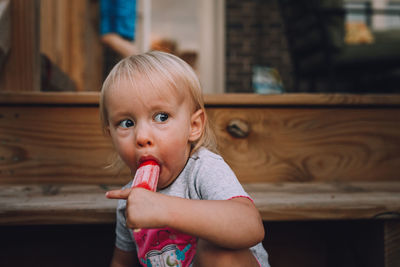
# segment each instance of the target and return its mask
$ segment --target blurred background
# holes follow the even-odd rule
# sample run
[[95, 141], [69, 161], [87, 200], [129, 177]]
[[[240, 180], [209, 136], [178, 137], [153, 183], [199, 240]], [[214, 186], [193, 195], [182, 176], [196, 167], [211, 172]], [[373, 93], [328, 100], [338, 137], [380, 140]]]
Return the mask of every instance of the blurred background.
[[[134, 54], [156, 49], [171, 52], [183, 58], [195, 69], [201, 80], [205, 93], [242, 92], [253, 93], [328, 92], [372, 93], [396, 93], [400, 75], [400, 0], [200, 0], [134, 0], [122, 1], [134, 6], [132, 16], [128, 14], [122, 19], [131, 23], [132, 35], [121, 37], [134, 46]], [[105, 19], [101, 12], [101, 6], [105, 0], [35, 0], [28, 4], [21, 4], [20, 11], [31, 15], [28, 23], [32, 49], [40, 53], [40, 91], [99, 91], [103, 80], [110, 69], [123, 56], [110, 52], [110, 47], [104, 40], [101, 26]], [[2, 48], [2, 80], [0, 90], [7, 90], [7, 63], [6, 57], [13, 57], [14, 51]], [[46, 75], [51, 69], [59, 74], [58, 79]], [[14, 49], [22, 41], [12, 37]], [[21, 20], [14, 19], [16, 23], [21, 24]]]

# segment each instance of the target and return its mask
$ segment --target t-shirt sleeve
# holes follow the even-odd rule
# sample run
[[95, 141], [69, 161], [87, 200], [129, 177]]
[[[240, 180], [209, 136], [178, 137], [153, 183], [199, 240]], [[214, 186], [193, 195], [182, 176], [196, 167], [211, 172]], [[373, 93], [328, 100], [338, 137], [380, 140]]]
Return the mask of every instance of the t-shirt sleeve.
[[212, 154], [207, 157], [198, 159], [201, 161], [196, 166], [194, 171], [195, 175], [195, 185], [197, 193], [201, 199], [212, 200], [226, 200], [238, 197], [245, 197], [251, 199], [245, 191], [232, 170], [224, 160], [219, 156], [215, 154]]
[[132, 251], [136, 250], [136, 245], [135, 245], [131, 231], [126, 227], [126, 222], [125, 213], [126, 201], [124, 200], [119, 200], [117, 209], [116, 214], [116, 238], [115, 243], [116, 247], [124, 251]]
[[136, 9], [136, 0], [100, 0], [100, 34], [103, 35], [109, 33], [116, 33], [129, 40], [135, 40]]

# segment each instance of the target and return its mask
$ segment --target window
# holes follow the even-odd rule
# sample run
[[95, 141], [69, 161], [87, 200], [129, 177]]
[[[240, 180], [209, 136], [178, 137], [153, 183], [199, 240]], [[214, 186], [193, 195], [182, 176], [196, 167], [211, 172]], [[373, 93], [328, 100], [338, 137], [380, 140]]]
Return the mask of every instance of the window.
[[143, 52], [152, 49], [163, 50], [177, 55], [188, 62], [196, 71], [199, 76], [203, 89], [205, 93], [220, 93], [224, 92], [225, 77], [224, 64], [224, 18], [225, 0], [142, 0], [138, 1], [137, 41], [139, 46]]

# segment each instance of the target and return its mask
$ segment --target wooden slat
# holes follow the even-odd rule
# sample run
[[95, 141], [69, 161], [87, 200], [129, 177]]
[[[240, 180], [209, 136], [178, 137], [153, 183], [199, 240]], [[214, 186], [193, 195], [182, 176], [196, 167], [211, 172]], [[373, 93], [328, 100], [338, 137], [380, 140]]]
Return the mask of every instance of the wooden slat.
[[[264, 182], [351, 181], [395, 181], [399, 179], [398, 170], [400, 163], [400, 109], [392, 108], [383, 109], [337, 108], [327, 108], [209, 108], [208, 113], [214, 126], [216, 135], [218, 139], [219, 149], [225, 160], [233, 169], [243, 183]], [[250, 129], [247, 138], [236, 138], [230, 135], [226, 128], [233, 119], [238, 119], [248, 124]]]
[[25, 92], [21, 92], [17, 93], [13, 92], [0, 92], [0, 104], [13, 105], [73, 105], [93, 105], [98, 106], [99, 100], [99, 93], [95, 92], [31, 92], [29, 93]]
[[[377, 109], [371, 108], [331, 108], [208, 108], [208, 113], [215, 127], [221, 153], [243, 183], [263, 182], [346, 181], [398, 181], [398, 166], [400, 166], [400, 109], [392, 108]], [[31, 183], [35, 182], [48, 183], [125, 183], [130, 175], [128, 171], [117, 179], [111, 170], [104, 170], [112, 150], [110, 142], [101, 132], [97, 106], [0, 106], [0, 180], [4, 183]], [[234, 138], [227, 132], [226, 127], [232, 119], [241, 119], [249, 124], [250, 132], [247, 138]]]
[[[206, 107], [222, 107], [226, 106], [235, 107], [239, 107], [243, 106], [250, 107], [279, 107], [283, 106], [288, 107], [300, 107], [304, 106], [311, 107], [319, 107], [323, 106], [330, 107], [338, 106], [353, 107], [377, 107], [400, 106], [400, 94], [370, 95], [334, 94], [297, 94], [268, 95], [246, 94], [231, 94], [209, 95], [204, 96]], [[0, 104], [80, 104], [97, 105], [99, 100], [99, 92], [59, 92], [55, 93], [29, 92], [0, 92]]]
[[0, 224], [6, 225], [7, 224], [23, 225], [32, 224], [71, 224], [94, 223], [113, 223], [115, 220], [115, 212], [117, 200], [110, 200], [105, 197], [105, 191], [117, 188], [91, 185], [19, 185], [17, 186], [0, 186]]
[[41, 0], [41, 37], [41, 52], [47, 55], [53, 63], [60, 67], [76, 84], [78, 91], [99, 91], [103, 79], [103, 54], [97, 24], [99, 5], [98, 1], [80, 0]]
[[[400, 221], [398, 220], [387, 220], [389, 221], [385, 221], [384, 230], [384, 244], [385, 252], [384, 250], [385, 256], [385, 267], [396, 267], [400, 266]], [[400, 214], [397, 214], [397, 217], [400, 218]]]
[[326, 220], [349, 219], [385, 219], [390, 218], [391, 214], [400, 214], [400, 182], [381, 182], [377, 183], [359, 182], [357, 183], [273, 183], [251, 184], [244, 184], [245, 188], [254, 199], [255, 204], [259, 210], [264, 220], [276, 220], [280, 221], [289, 220]]
[[205, 95], [205, 101], [208, 106], [253, 106], [251, 107], [260, 106], [336, 106], [349, 106], [353, 107], [358, 106], [381, 106], [400, 105], [400, 95], [373, 95], [339, 94], [314, 94], [288, 93], [290, 94], [273, 95], [239, 94]]
[[2, 68], [3, 62], [4, 62], [8, 54], [11, 47], [11, 21], [10, 0], [0, 0], [0, 33], [1, 31], [0, 40], [0, 71]]
[[[286, 183], [272, 184], [268, 183], [258, 184], [244, 184], [245, 188], [252, 197], [264, 220], [269, 221], [314, 220], [325, 220], [387, 218], [387, 214], [400, 213], [400, 182], [390, 183], [351, 183], [347, 184], [329, 183]], [[119, 188], [115, 186], [83, 185], [0, 185], [0, 224], [62, 224], [85, 223], [111, 223], [115, 221], [115, 215], [116, 201], [107, 199], [104, 194], [107, 190]]]
[[39, 6], [39, 0], [33, 0], [29, 1], [23, 0], [11, 0], [11, 24], [12, 29], [11, 34], [11, 39], [12, 47], [0, 74], [0, 91], [40, 91], [40, 69], [39, 46], [39, 24], [38, 20]]
[[112, 153], [111, 142], [104, 137], [100, 127], [98, 109], [93, 107], [0, 107], [0, 177], [1, 183], [12, 183], [16, 184], [33, 183], [109, 183], [123, 183], [130, 177], [129, 172], [116, 179], [116, 173], [105, 168]]

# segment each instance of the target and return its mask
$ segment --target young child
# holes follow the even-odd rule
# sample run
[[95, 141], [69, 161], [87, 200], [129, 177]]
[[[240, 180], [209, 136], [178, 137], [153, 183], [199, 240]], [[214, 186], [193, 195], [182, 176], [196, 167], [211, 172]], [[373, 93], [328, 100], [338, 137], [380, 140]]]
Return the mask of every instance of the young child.
[[160, 164], [160, 174], [156, 193], [139, 187], [131, 189], [131, 181], [124, 189], [107, 192], [106, 197], [120, 200], [117, 208], [116, 245], [111, 266], [183, 266], [269, 266], [267, 254], [261, 243], [264, 236], [264, 230], [261, 218], [251, 199], [241, 186], [233, 172], [220, 156], [212, 152], [215, 148], [215, 142], [207, 120], [199, 81], [191, 67], [178, 57], [162, 52], [150, 52], [145, 54], [127, 57], [115, 66], [105, 81], [101, 93], [100, 108], [104, 130], [108, 133], [119, 156], [134, 175], [141, 161], [151, 159]]

